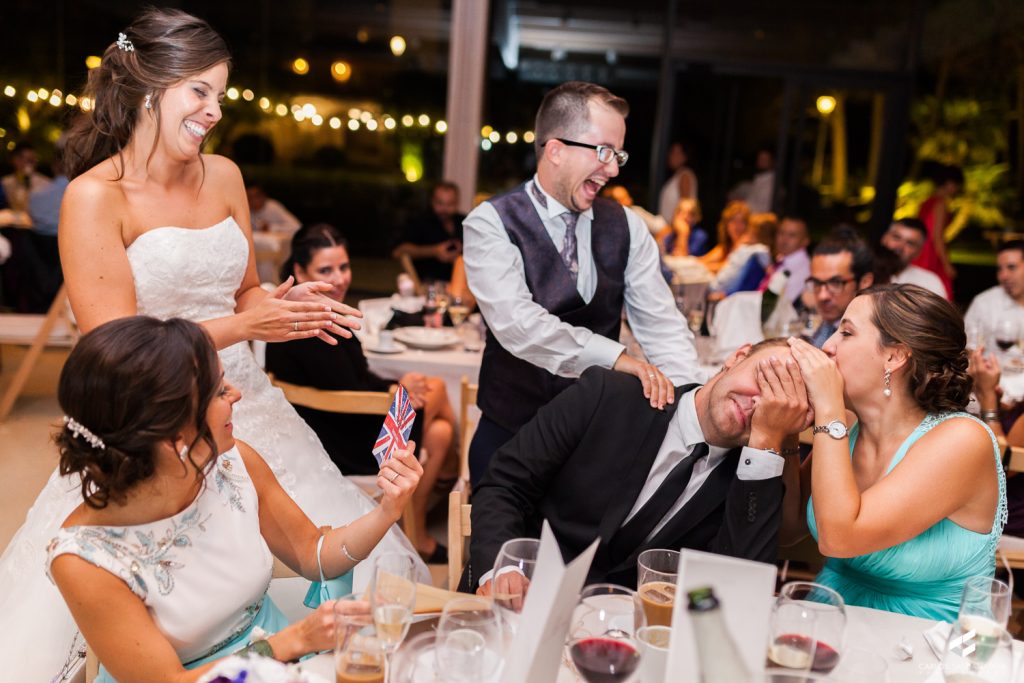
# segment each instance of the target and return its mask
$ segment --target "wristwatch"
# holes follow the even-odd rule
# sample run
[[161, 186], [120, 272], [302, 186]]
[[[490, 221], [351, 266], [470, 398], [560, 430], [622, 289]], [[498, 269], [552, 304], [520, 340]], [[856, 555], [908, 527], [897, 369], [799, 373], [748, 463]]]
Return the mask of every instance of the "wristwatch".
[[813, 434], [824, 433], [828, 434], [832, 438], [838, 440], [845, 438], [848, 434], [848, 427], [840, 420], [836, 419], [824, 425], [815, 426], [812, 431]]

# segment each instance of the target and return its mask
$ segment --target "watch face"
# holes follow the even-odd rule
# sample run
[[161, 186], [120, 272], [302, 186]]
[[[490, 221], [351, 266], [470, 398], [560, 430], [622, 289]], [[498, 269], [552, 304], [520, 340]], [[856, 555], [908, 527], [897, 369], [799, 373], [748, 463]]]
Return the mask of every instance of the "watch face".
[[843, 438], [847, 433], [847, 429], [845, 425], [837, 420], [829, 423], [827, 426], [828, 432], [831, 437], [837, 439]]

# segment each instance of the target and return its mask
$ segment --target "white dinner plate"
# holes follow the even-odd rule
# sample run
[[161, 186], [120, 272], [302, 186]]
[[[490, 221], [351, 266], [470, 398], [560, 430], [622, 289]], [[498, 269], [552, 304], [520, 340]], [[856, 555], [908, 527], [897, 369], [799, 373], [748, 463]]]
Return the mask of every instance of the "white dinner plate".
[[401, 353], [407, 350], [407, 346], [394, 340], [390, 346], [382, 347], [375, 341], [373, 345], [368, 345], [364, 346], [364, 349], [371, 352], [381, 354], [396, 354]]
[[408, 346], [424, 349], [441, 349], [459, 343], [460, 339], [455, 330], [451, 328], [404, 327], [394, 330], [394, 337]]

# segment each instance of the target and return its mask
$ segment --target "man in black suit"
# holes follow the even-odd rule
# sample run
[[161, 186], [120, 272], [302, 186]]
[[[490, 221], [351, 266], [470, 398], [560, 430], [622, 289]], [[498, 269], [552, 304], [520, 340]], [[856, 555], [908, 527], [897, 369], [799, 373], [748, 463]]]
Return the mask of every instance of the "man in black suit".
[[[492, 565], [502, 544], [513, 537], [539, 537], [543, 519], [548, 521], [566, 560], [573, 558], [597, 538], [601, 539], [587, 579], [588, 583], [607, 581], [629, 586], [636, 585], [636, 558], [644, 549], [686, 547], [768, 562], [775, 561], [783, 498], [783, 469], [799, 467], [796, 435], [810, 423], [807, 397], [800, 373], [783, 339], [742, 347], [726, 361], [725, 368], [702, 387], [693, 384], [676, 389], [677, 402], [657, 411], [635, 386], [638, 378], [600, 368], [589, 368], [576, 383], [540, 410], [497, 454], [473, 497], [470, 563], [463, 576], [462, 589], [490, 594]], [[520, 580], [518, 574], [508, 574], [498, 581]]]

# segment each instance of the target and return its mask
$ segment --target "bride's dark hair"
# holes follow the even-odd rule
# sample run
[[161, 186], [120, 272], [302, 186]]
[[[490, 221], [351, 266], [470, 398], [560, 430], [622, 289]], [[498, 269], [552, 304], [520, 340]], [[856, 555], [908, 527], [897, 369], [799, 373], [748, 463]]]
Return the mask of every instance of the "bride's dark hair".
[[58, 398], [62, 410], [75, 422], [67, 424], [54, 436], [60, 453], [59, 470], [62, 475], [79, 474], [84, 502], [92, 508], [104, 508], [110, 501], [123, 502], [127, 491], [154, 474], [157, 445], [176, 440], [190, 426], [197, 436], [189, 445], [188, 464], [200, 479], [215, 457], [202, 466], [191, 457], [196, 446], [203, 442], [213, 454], [218, 451], [206, 419], [207, 409], [221, 385], [218, 357], [212, 342], [201, 326], [181, 319], [159, 320], [142, 315], [107, 322], [82, 337], [69, 356], [59, 377]]
[[[118, 178], [123, 172], [122, 151], [131, 138], [147, 95], [158, 129], [160, 122], [160, 102], [163, 91], [187, 78], [225, 62], [230, 68], [230, 54], [223, 39], [204, 21], [179, 10], [148, 8], [124, 32], [124, 38], [111, 43], [105, 51], [100, 65], [90, 71], [84, 96], [92, 100], [92, 108], [78, 117], [68, 135], [66, 149], [67, 176], [73, 178], [116, 153], [122, 162]], [[150, 157], [157, 146], [155, 139]]]

